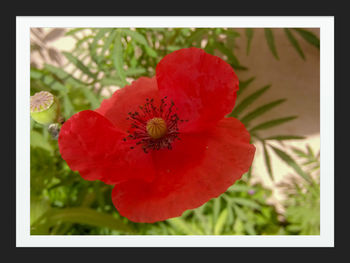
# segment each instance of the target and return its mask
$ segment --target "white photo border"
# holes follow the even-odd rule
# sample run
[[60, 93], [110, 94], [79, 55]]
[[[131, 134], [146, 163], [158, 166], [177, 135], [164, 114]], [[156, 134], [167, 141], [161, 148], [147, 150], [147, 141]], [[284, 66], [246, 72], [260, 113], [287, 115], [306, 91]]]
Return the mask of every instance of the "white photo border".
[[[207, 16], [177, 16], [173, 17], [149, 16], [95, 16], [53, 16], [49, 17], [19, 16], [16, 19], [16, 247], [23, 247], [334, 247], [334, 241], [334, 17], [330, 16], [276, 16], [272, 17], [254, 16]], [[241, 28], [250, 27], [254, 28], [275, 27], [281, 27], [287, 27], [320, 28], [320, 111], [321, 157], [320, 185], [321, 189], [320, 214], [321, 226], [320, 236], [178, 236], [135, 235], [107, 236], [66, 236], [30, 235], [30, 114], [29, 110], [30, 86], [30, 27], [61, 27], [65, 28], [80, 27], [177, 27], [224, 27]]]

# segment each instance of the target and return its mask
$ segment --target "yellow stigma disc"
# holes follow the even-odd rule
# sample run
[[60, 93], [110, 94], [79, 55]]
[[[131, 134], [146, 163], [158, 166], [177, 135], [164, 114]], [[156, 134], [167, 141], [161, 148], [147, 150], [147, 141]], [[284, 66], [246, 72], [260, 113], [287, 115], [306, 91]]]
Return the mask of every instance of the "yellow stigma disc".
[[166, 123], [162, 118], [157, 118], [157, 117], [148, 121], [146, 127], [148, 134], [154, 139], [158, 139], [164, 136], [167, 132], [167, 128]]

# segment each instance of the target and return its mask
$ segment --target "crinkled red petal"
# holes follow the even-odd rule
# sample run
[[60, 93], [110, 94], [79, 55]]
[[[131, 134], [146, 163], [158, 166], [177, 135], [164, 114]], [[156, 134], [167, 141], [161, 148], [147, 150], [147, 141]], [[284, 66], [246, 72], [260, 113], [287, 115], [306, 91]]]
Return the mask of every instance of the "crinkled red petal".
[[159, 105], [159, 97], [156, 79], [154, 78], [140, 77], [140, 78], [132, 82], [132, 84], [118, 90], [113, 94], [111, 98], [104, 100], [101, 105], [96, 111], [103, 115], [107, 118], [117, 127], [122, 130], [127, 131], [130, 127], [131, 123], [126, 119], [129, 112], [134, 112], [139, 110], [139, 106], [143, 106], [146, 102], [146, 98], [154, 99], [154, 106]]
[[174, 143], [173, 150], [162, 150], [153, 152], [153, 160], [157, 164], [156, 179], [150, 183], [146, 183], [136, 180], [132, 180], [116, 185], [112, 193], [112, 201], [120, 214], [135, 222], [142, 222], [151, 223], [179, 216], [186, 210], [195, 208], [202, 205], [209, 200], [218, 196], [223, 193], [248, 170], [252, 163], [255, 151], [254, 145], [249, 144], [250, 136], [242, 123], [233, 118], [226, 118], [218, 122], [214, 128], [198, 134], [181, 134], [181, 140]]
[[132, 142], [124, 142], [123, 139], [127, 134], [118, 129], [106, 118], [94, 111], [86, 110], [78, 113], [74, 115], [62, 125], [58, 140], [59, 149], [62, 157], [73, 171], [78, 171], [83, 178], [87, 180], [100, 180], [108, 184], [114, 184], [135, 178], [141, 180], [150, 181], [154, 179], [155, 174], [151, 156], [143, 152], [141, 148], [129, 149], [135, 144]]
[[231, 112], [234, 106], [236, 98], [236, 93], [238, 89], [238, 78], [230, 65], [218, 57], [205, 53], [202, 49], [194, 48], [189, 48], [176, 51], [164, 57], [158, 64], [156, 68], [156, 74], [160, 97], [167, 96], [174, 101], [178, 116], [182, 119], [189, 121], [179, 125], [181, 132], [197, 131], [202, 130], [214, 125], [226, 115]]

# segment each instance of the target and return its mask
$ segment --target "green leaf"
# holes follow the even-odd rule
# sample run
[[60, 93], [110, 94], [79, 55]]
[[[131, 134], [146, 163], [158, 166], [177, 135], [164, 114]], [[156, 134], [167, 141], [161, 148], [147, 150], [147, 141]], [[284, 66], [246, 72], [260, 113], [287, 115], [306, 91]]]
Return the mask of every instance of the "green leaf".
[[313, 45], [318, 48], [320, 48], [320, 41], [317, 36], [312, 33], [312, 32], [299, 28], [294, 28], [295, 31], [299, 33], [302, 38], [312, 45]]
[[32, 130], [30, 133], [30, 145], [33, 147], [39, 147], [43, 149], [49, 151], [47, 152], [53, 153], [53, 148], [50, 143], [46, 140], [42, 133], [40, 133], [36, 131]]
[[270, 157], [268, 152], [266, 146], [265, 142], [261, 143], [263, 144], [264, 158], [265, 164], [269, 175], [271, 180], [274, 181], [273, 172], [272, 170]]
[[64, 94], [63, 97], [63, 113], [66, 120], [70, 118], [75, 112], [75, 110], [73, 105], [68, 95], [66, 94]]
[[128, 68], [125, 72], [126, 76], [138, 76], [143, 74], [147, 72], [146, 69], [142, 68]]
[[45, 213], [50, 207], [48, 200], [45, 198], [31, 198], [30, 203], [30, 223], [31, 225]]
[[225, 224], [228, 217], [228, 213], [227, 209], [224, 209], [220, 214], [214, 228], [214, 235], [220, 235], [222, 232]]
[[97, 76], [89, 70], [81, 61], [70, 53], [66, 52], [63, 52], [63, 53], [68, 60], [72, 63], [84, 73], [90, 77], [94, 79]]
[[250, 132], [254, 132], [255, 131], [268, 129], [282, 124], [288, 122], [297, 118], [297, 116], [292, 116], [288, 117], [282, 118], [272, 120], [259, 124], [251, 129], [250, 128]]
[[56, 76], [61, 80], [73, 86], [74, 87], [82, 87], [86, 85], [88, 85], [87, 84], [73, 77], [73, 76], [62, 69], [45, 63], [44, 68]]
[[30, 77], [33, 79], [39, 80], [43, 82], [46, 86], [54, 90], [59, 91], [63, 93], [65, 93], [69, 90], [68, 89], [66, 86], [59, 82], [54, 79], [53, 77], [38, 70], [31, 69], [30, 73]]
[[117, 31], [117, 34], [115, 39], [113, 52], [112, 54], [113, 64], [116, 70], [119, 77], [123, 83], [123, 85], [126, 85], [127, 84], [125, 72], [123, 67], [124, 63], [123, 58], [123, 48], [121, 40], [121, 35], [120, 31]]
[[222, 44], [224, 43], [216, 42], [214, 44], [215, 48], [217, 48], [222, 54], [226, 55], [229, 63], [236, 69], [246, 69], [246, 67], [242, 66], [241, 66], [239, 61], [233, 53], [233, 49], [231, 50], [230, 50]]
[[268, 28], [266, 28], [264, 29], [265, 33], [265, 37], [269, 48], [272, 53], [277, 60], [279, 60], [279, 59], [276, 48], [275, 43], [274, 36], [272, 30]]
[[278, 135], [274, 136], [271, 136], [264, 139], [265, 140], [276, 140], [280, 141], [287, 140], [300, 140], [305, 139], [307, 138], [303, 136], [287, 135]]
[[234, 228], [235, 234], [240, 235], [242, 235], [246, 234], [244, 232], [244, 225], [242, 220], [238, 219], [235, 221]]
[[86, 36], [80, 39], [76, 42], [74, 51], [80, 50], [79, 49], [84, 42], [88, 42], [89, 39], [94, 37], [92, 36], [94, 35], [90, 35]]
[[252, 38], [253, 40], [254, 30], [251, 28], [246, 28], [245, 30], [245, 34], [247, 38], [246, 54], [249, 55], [251, 46]]
[[117, 34], [117, 32], [118, 31], [115, 30], [111, 31], [109, 35], [106, 39], [103, 46], [101, 53], [100, 54], [99, 61], [100, 63], [102, 59], [105, 54], [105, 53], [110, 47], [113, 41], [114, 41]]
[[221, 206], [221, 202], [220, 197], [216, 198], [215, 198], [213, 202], [214, 202], [213, 207], [213, 223], [215, 223], [218, 218]]
[[95, 109], [99, 107], [101, 102], [98, 97], [97, 94], [96, 94], [89, 88], [83, 88], [81, 89], [85, 96], [89, 101], [91, 105], [92, 109]]
[[101, 78], [100, 84], [103, 86], [116, 86], [123, 87], [124, 85], [124, 84], [120, 79], [110, 78], [103, 78], [102, 80]]
[[227, 225], [232, 226], [234, 222], [233, 208], [232, 207], [228, 207], [227, 212], [228, 210], [227, 221]]
[[75, 28], [70, 30], [65, 33], [65, 36], [73, 35], [78, 32], [84, 29], [85, 28]]
[[284, 30], [289, 40], [298, 53], [302, 58], [303, 59], [305, 60], [305, 56], [298, 42], [289, 29], [285, 28]]
[[233, 205], [233, 206], [235, 213], [240, 220], [245, 221], [247, 220], [247, 217], [244, 212], [239, 206], [235, 205]]
[[252, 188], [246, 185], [235, 184], [229, 188], [228, 191], [239, 192], [249, 192], [247, 191], [251, 189]]
[[132, 233], [135, 231], [130, 226], [125, 224], [122, 220], [116, 218], [109, 214], [101, 213], [89, 208], [79, 207], [75, 208], [67, 208], [54, 210], [47, 218], [54, 224], [57, 224], [57, 222], [67, 222], [74, 223], [91, 225], [92, 226], [105, 227], [125, 233]]
[[263, 114], [268, 111], [279, 105], [285, 101], [287, 100], [285, 99], [280, 99], [275, 101], [274, 101], [264, 105], [252, 111], [243, 117], [241, 120], [244, 124], [248, 124], [249, 122]]
[[98, 29], [97, 33], [94, 38], [91, 44], [90, 45], [90, 50], [91, 58], [98, 64], [100, 63], [101, 59], [99, 59], [96, 55], [96, 50], [98, 43], [99, 40], [103, 38], [106, 34], [108, 32], [112, 30], [109, 28], [101, 28], [103, 29]]
[[98, 29], [97, 34], [95, 35], [93, 40], [91, 44], [90, 43], [90, 48], [91, 52], [95, 53], [96, 48], [99, 40], [103, 38], [108, 31], [112, 31], [111, 30], [110, 28], [100, 28], [102, 29]]
[[306, 153], [302, 151], [302, 150], [295, 147], [292, 147], [292, 151], [300, 157], [305, 158], [309, 158], [310, 156]]
[[293, 159], [292, 157], [285, 152], [275, 147], [271, 146], [271, 147], [274, 151], [280, 158], [282, 160], [289, 166], [294, 169], [294, 171], [307, 181], [311, 183], [312, 181], [312, 180], [309, 175], [304, 172], [300, 167]]
[[205, 34], [206, 34], [208, 30], [204, 28], [197, 28], [191, 35], [187, 40], [187, 42], [191, 44], [192, 46], [193, 42], [199, 42], [200, 44], [200, 41], [204, 35]]
[[41, 71], [34, 69], [30, 69], [30, 78], [39, 80], [40, 79], [43, 77], [43, 73]]
[[227, 30], [223, 32], [228, 36], [232, 38], [235, 38], [240, 37], [240, 33], [236, 31], [231, 30]]
[[254, 226], [252, 222], [246, 222], [244, 225], [245, 229], [249, 235], [256, 235], [256, 230], [255, 232]]
[[131, 30], [126, 28], [122, 28], [124, 29], [121, 29], [121, 33], [126, 36], [129, 36], [134, 40], [140, 44], [147, 46], [148, 46], [148, 43], [146, 39], [143, 35], [136, 31]]
[[308, 144], [307, 146], [306, 146], [309, 154], [310, 155], [308, 156], [315, 157], [314, 153], [312, 149]]
[[239, 89], [237, 93], [237, 95], [240, 95], [251, 83], [252, 82], [255, 80], [255, 77], [252, 77], [247, 80], [243, 81], [241, 81], [239, 83]]
[[235, 107], [231, 115], [229, 116], [237, 116], [246, 108], [250, 105], [256, 100], [263, 94], [272, 86], [268, 85], [267, 85], [253, 93], [243, 100], [239, 105]]
[[239, 197], [235, 197], [235, 198], [230, 199], [235, 203], [244, 207], [248, 207], [253, 209], [260, 210], [261, 208], [261, 206], [255, 202], [251, 200], [244, 198]]
[[181, 218], [177, 217], [179, 218], [173, 218], [166, 221], [169, 223], [175, 228], [183, 233], [187, 235], [200, 235], [201, 233], [197, 231], [199, 230], [194, 229], [191, 225]]
[[155, 50], [148, 46], [145, 46], [145, 50], [148, 55], [154, 58], [157, 58], [158, 56], [157, 52]]
[[150, 56], [156, 58], [158, 57], [158, 55], [156, 51], [150, 47], [146, 39], [143, 35], [136, 31], [133, 31], [129, 29], [122, 29], [121, 32], [126, 36], [130, 36], [133, 40], [142, 45], [145, 47], [145, 52]]

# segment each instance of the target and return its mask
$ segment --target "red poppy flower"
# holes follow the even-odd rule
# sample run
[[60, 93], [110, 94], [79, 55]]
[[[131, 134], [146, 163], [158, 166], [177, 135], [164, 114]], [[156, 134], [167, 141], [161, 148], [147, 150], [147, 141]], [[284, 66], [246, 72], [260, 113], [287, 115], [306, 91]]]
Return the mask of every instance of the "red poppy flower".
[[111, 98], [103, 101], [100, 107], [94, 111], [88, 110], [77, 113], [63, 124], [58, 141], [61, 154], [72, 170], [78, 171], [85, 180], [99, 180], [115, 186], [112, 193], [112, 200], [120, 214], [135, 222], [155, 222], [179, 216], [186, 210], [198, 207], [223, 193], [251, 167], [255, 151], [254, 145], [249, 144], [250, 136], [242, 123], [234, 118], [224, 118], [234, 108], [238, 86], [238, 79], [231, 66], [218, 57], [208, 54], [198, 48], [189, 48], [176, 51], [164, 57], [156, 67], [156, 77], [151, 78], [141, 77], [130, 85], [116, 91]]

